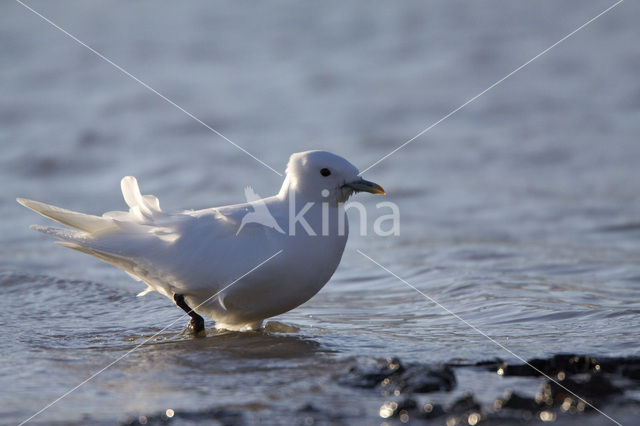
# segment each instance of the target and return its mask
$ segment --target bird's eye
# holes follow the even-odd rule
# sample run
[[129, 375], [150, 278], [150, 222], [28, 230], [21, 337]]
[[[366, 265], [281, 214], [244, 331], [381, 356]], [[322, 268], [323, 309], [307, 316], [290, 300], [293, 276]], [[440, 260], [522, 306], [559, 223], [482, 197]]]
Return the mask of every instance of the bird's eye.
[[322, 168], [320, 171], [321, 175], [325, 177], [329, 176], [331, 173], [331, 171], [327, 168]]

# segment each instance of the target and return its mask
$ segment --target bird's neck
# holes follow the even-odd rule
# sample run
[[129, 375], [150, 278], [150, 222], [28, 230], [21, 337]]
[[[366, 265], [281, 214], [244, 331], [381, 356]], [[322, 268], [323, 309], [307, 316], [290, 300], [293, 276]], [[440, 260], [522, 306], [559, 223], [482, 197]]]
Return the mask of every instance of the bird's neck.
[[277, 197], [283, 200], [286, 200], [289, 194], [289, 191], [294, 188], [291, 188], [292, 184], [290, 176], [287, 174], [285, 177], [284, 181], [278, 194], [277, 193]]

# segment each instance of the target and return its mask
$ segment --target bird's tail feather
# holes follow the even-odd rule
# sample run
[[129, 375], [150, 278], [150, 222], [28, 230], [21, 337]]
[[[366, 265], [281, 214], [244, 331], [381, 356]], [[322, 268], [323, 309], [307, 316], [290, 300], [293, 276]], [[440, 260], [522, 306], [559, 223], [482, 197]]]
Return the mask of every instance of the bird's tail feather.
[[88, 254], [122, 269], [129, 273], [133, 274], [137, 266], [135, 262], [128, 258], [104, 251], [82, 245], [72, 241], [58, 241], [56, 244]]
[[66, 241], [74, 242], [80, 244], [85, 240], [88, 240], [89, 236], [88, 233], [76, 230], [64, 228], [59, 228], [48, 226], [35, 225], [31, 225], [30, 229], [40, 232], [51, 237], [59, 240]]
[[[34, 225], [30, 227], [57, 240], [57, 244], [88, 254], [122, 269], [137, 279], [148, 283], [149, 272], [137, 255], [144, 251], [139, 248], [145, 245], [149, 238], [158, 238], [163, 241], [172, 242], [177, 238], [177, 234], [170, 227], [158, 225], [157, 219], [164, 217], [157, 198], [151, 195], [141, 195], [137, 181], [134, 177], [128, 176], [121, 180], [122, 195], [131, 210], [108, 212], [101, 216], [80, 213], [36, 201], [20, 198], [16, 200], [24, 206], [73, 229]], [[140, 295], [154, 290], [151, 286]]]
[[125, 201], [130, 208], [129, 212], [123, 211], [108, 212], [100, 216], [82, 213], [69, 210], [37, 201], [21, 198], [16, 199], [20, 204], [42, 215], [50, 218], [62, 224], [90, 234], [110, 228], [125, 226], [127, 222], [134, 224], [154, 225], [154, 220], [163, 214], [158, 199], [152, 195], [142, 195], [135, 177], [127, 176], [122, 179], [121, 188]]
[[123, 269], [127, 271], [133, 271], [135, 264], [132, 259], [107, 251], [108, 249], [99, 247], [98, 241], [87, 233], [75, 230], [59, 228], [48, 226], [32, 225], [30, 228], [49, 236], [57, 239], [56, 244], [82, 252], [89, 254]]
[[85, 232], [92, 233], [114, 226], [113, 220], [109, 218], [76, 212], [33, 200], [18, 198], [17, 201], [24, 206], [42, 215], [50, 218], [62, 224]]
[[32, 225], [30, 228], [57, 239], [56, 244], [84, 253], [88, 254], [117, 267], [123, 270], [135, 279], [139, 281], [144, 281], [149, 286], [137, 296], [142, 296], [156, 289], [149, 284], [145, 278], [148, 274], [148, 270], [143, 267], [139, 262], [132, 258], [114, 253], [107, 247], [101, 247], [100, 242], [87, 233], [75, 230], [36, 225]]

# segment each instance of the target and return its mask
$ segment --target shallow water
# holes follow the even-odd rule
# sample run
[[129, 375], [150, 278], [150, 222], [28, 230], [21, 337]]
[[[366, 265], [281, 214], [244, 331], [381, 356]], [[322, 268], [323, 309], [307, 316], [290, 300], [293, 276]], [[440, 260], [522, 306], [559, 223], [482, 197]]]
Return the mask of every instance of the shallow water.
[[[243, 202], [243, 187], [251, 184], [261, 196], [277, 192], [281, 178], [95, 56], [15, 2], [1, 5], [0, 166], [0, 231], [4, 241], [0, 249], [0, 338], [0, 422], [17, 424], [154, 335], [161, 333], [32, 420], [36, 423], [113, 423], [172, 410], [191, 414], [181, 421], [302, 423], [311, 418], [320, 423], [376, 423], [385, 395], [341, 385], [336, 378], [358, 358], [397, 356], [406, 361], [437, 363], [458, 359], [472, 362], [513, 356], [355, 251], [363, 252], [524, 359], [568, 352], [607, 356], [640, 355], [640, 103], [639, 4], [624, 3], [365, 174], [382, 185], [401, 210], [400, 236], [381, 237], [371, 234], [381, 198], [357, 196], [368, 208], [368, 236], [352, 233], [341, 266], [327, 286], [308, 303], [276, 319], [299, 330], [212, 334], [198, 341], [179, 334], [187, 323], [180, 311], [159, 295], [135, 298], [142, 286], [111, 266], [56, 246], [27, 228], [30, 223], [47, 223], [13, 201], [18, 195], [92, 213], [124, 208], [118, 180], [129, 173], [138, 176], [143, 192], [158, 195], [165, 210]], [[567, 3], [548, 0], [534, 3], [410, 2], [395, 6], [333, 3], [257, 5], [121, 3], [34, 2], [30, 5], [269, 164], [282, 171], [290, 152], [324, 148], [344, 156], [363, 169], [610, 5], [602, 1]], [[462, 369], [454, 392], [430, 395], [434, 400], [450, 401], [469, 389], [486, 405], [511, 387], [533, 396], [541, 380], [503, 377]], [[622, 423], [633, 422], [637, 409], [610, 404], [602, 409]], [[580, 419], [597, 424], [607, 420], [593, 413]], [[359, 229], [358, 216], [352, 212], [352, 231]]]

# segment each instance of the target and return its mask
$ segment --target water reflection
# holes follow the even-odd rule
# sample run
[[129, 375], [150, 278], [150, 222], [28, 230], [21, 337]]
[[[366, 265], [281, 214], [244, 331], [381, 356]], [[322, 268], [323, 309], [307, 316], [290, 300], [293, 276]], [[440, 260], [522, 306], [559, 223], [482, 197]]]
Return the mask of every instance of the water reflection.
[[[304, 335], [278, 333], [265, 329], [256, 331], [245, 332], [209, 330], [205, 338], [195, 338], [182, 334], [163, 334], [155, 337], [151, 342], [143, 344], [135, 351], [153, 358], [160, 354], [169, 358], [174, 358], [179, 364], [182, 360], [204, 358], [208, 360], [219, 358], [226, 359], [231, 357], [235, 359], [288, 359], [313, 357], [317, 354], [332, 352], [317, 341]], [[135, 348], [139, 343], [134, 341], [131, 349]], [[126, 347], [119, 347], [118, 350], [131, 350]]]

